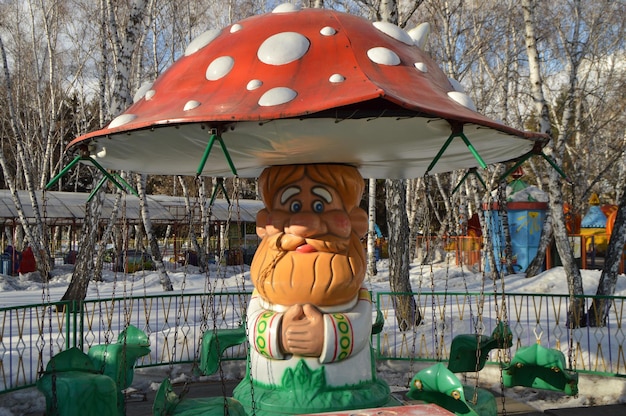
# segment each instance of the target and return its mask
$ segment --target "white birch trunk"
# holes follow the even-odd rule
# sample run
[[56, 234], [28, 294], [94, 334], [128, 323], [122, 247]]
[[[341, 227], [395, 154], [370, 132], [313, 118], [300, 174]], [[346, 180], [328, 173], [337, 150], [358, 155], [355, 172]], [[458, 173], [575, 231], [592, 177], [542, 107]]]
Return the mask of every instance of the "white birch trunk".
[[[558, 173], [553, 169], [549, 170], [549, 195], [552, 223], [556, 245], [566, 273], [571, 300], [570, 315], [570, 324], [576, 326], [580, 325], [584, 318], [582, 309], [583, 305], [582, 299], [574, 297], [583, 294], [582, 279], [580, 271], [575, 262], [572, 249], [568, 238], [563, 208], [563, 199], [561, 179]], [[551, 124], [548, 115], [548, 107], [543, 92], [543, 83], [541, 72], [540, 62], [535, 32], [535, 10], [536, 2], [532, 0], [522, 0], [522, 6], [524, 15], [526, 48], [529, 60], [529, 65], [531, 85], [531, 90], [537, 111], [540, 115], [540, 122], [541, 132], [551, 134]], [[561, 121], [561, 129], [559, 135], [552, 145], [552, 157], [557, 165], [561, 165], [565, 141], [567, 136], [565, 127], [569, 126], [572, 115], [572, 107], [575, 85], [575, 68], [569, 68], [570, 74], [568, 97]]]
[[153, 231], [151, 219], [150, 220], [149, 205], [146, 196], [146, 175], [137, 175], [137, 184], [141, 214], [145, 232], [149, 243], [151, 254], [155, 264], [159, 277], [160, 282], [164, 291], [173, 291], [173, 287], [164, 265], [162, 256], [157, 239]]
[[31, 225], [29, 220], [26, 217], [20, 200], [17, 195], [17, 187], [15, 186], [17, 179], [11, 172], [6, 162], [3, 151], [0, 148], [0, 166], [2, 167], [6, 182], [10, 188], [14, 204], [16, 208], [25, 234], [33, 250], [38, 270], [44, 282], [48, 280], [50, 267], [49, 259], [50, 255], [42, 256], [42, 252], [47, 253], [49, 249], [44, 239], [43, 222], [39, 208], [40, 206], [35, 193], [35, 187], [32, 176], [30, 172], [30, 159], [22, 143], [25, 143], [24, 136], [17, 118], [17, 113], [12, 97], [12, 91], [11, 74], [9, 70], [6, 52], [1, 37], [0, 39], [0, 50], [4, 71], [5, 85], [10, 121], [11, 130], [15, 138], [17, 157], [26, 168], [23, 172], [27, 191], [28, 190], [35, 219], [35, 224]]
[[600, 279], [596, 293], [598, 297], [594, 299], [588, 313], [588, 322], [589, 326], [605, 326], [612, 302], [610, 298], [604, 297], [614, 295], [622, 257], [624, 253], [624, 247], [626, 243], [626, 193], [623, 188], [622, 191], [617, 213], [605, 259], [605, 264], [601, 274]]
[[[145, 28], [144, 18], [151, 0], [136, 0], [131, 3], [130, 13], [124, 33], [121, 34], [116, 15], [116, 7], [111, 0], [102, 0], [102, 17], [107, 16], [108, 27], [103, 26], [101, 30], [110, 36], [115, 66], [114, 84], [109, 107], [109, 116], [115, 116], [133, 102], [130, 90], [130, 76], [133, 66], [133, 52], [140, 46], [138, 42], [142, 38], [142, 33]], [[84, 300], [89, 282], [93, 275], [93, 263], [99, 219], [101, 208], [102, 198], [94, 198], [86, 211], [84, 222], [81, 232], [80, 248], [76, 264], [69, 287], [63, 296], [63, 300]], [[100, 63], [100, 98], [104, 100], [106, 93], [106, 69], [110, 58], [106, 42], [102, 39], [101, 48], [102, 59]], [[102, 103], [102, 108], [107, 107]]]
[[368, 189], [368, 224], [367, 247], [367, 256], [368, 262], [367, 271], [369, 276], [375, 276], [377, 273], [376, 263], [375, 244], [377, 238], [375, 229], [376, 221], [376, 179], [371, 177], [368, 181], [369, 184]]

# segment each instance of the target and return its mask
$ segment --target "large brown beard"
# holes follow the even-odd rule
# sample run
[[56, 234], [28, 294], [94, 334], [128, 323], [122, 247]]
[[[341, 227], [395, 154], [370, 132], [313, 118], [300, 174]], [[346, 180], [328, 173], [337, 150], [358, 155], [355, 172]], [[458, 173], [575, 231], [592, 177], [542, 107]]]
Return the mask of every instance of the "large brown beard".
[[352, 233], [349, 239], [348, 247], [338, 253], [330, 250], [346, 245], [338, 242], [325, 243], [319, 240], [306, 240], [319, 251], [311, 253], [301, 253], [291, 250], [280, 249], [294, 244], [294, 237], [283, 234], [264, 238], [258, 248], [251, 266], [251, 280], [261, 296], [268, 302], [287, 306], [309, 303], [321, 307], [345, 304], [354, 299], [362, 285], [365, 276], [366, 260], [364, 251], [356, 234]]

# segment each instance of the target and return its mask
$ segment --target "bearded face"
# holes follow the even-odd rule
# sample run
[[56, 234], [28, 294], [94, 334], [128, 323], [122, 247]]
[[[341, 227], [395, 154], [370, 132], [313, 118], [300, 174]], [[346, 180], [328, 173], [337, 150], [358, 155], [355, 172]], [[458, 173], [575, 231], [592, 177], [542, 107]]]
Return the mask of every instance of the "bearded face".
[[[359, 201], [346, 201], [355, 198], [343, 195], [337, 188], [327, 177], [324, 181], [314, 180], [306, 175], [299, 179], [281, 186], [266, 203], [267, 208], [260, 211], [257, 216], [257, 232], [262, 240], [251, 265], [251, 275], [253, 283], [260, 294], [268, 302], [287, 306], [308, 303], [318, 306], [329, 306], [345, 304], [357, 295], [365, 275], [366, 259], [360, 240], [367, 230], [367, 214], [356, 205]], [[356, 192], [359, 198], [362, 191], [362, 179], [356, 169], [342, 166], [356, 171], [356, 185], [361, 191]], [[338, 169], [333, 165], [321, 165], [328, 169]], [[346, 176], [340, 179], [345, 187]]]

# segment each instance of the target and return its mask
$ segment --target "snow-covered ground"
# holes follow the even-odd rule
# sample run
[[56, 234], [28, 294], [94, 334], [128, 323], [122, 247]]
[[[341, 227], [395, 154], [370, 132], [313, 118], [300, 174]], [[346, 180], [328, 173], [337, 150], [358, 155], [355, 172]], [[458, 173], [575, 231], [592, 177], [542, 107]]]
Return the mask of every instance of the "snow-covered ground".
[[[581, 374], [579, 384], [580, 394], [576, 397], [565, 396], [561, 393], [518, 387], [505, 389], [505, 395], [521, 400], [538, 409], [609, 404], [626, 402], [626, 381], [622, 378], [610, 378]], [[453, 261], [424, 266], [413, 264], [411, 268], [411, 281], [413, 290], [425, 293], [434, 291], [465, 292], [493, 291], [493, 280], [484, 278], [483, 274], [456, 267]], [[15, 277], [0, 276], [0, 303], [1, 307], [40, 303], [45, 299], [58, 300], [63, 295], [71, 278], [71, 266], [66, 265], [55, 268], [51, 281], [45, 286], [35, 274]], [[153, 272], [138, 272], [125, 280], [111, 272], [105, 272], [104, 282], [90, 284], [88, 298], [105, 298], [111, 296], [132, 296], [164, 294], [157, 274]], [[525, 278], [524, 274], [508, 275], [504, 280], [506, 293], [568, 294], [568, 287], [563, 268], [557, 267], [532, 278]], [[0, 396], [0, 416], [18, 415], [36, 412], [43, 413], [45, 408], [43, 396], [35, 389], [27, 389]], [[140, 390], [155, 389], [164, 377], [169, 376], [175, 381], [185, 380], [190, 375], [188, 366], [171, 365], [137, 369], [133, 387]], [[211, 274], [211, 291], [251, 290], [247, 266], [215, 267]], [[403, 390], [412, 375], [428, 364], [388, 360], [379, 363], [379, 374], [394, 388]], [[206, 286], [206, 276], [192, 266], [185, 270], [181, 267], [169, 274], [177, 294], [183, 288], [185, 293], [202, 293]], [[389, 291], [388, 261], [382, 259], [378, 264], [378, 274], [366, 278], [366, 286], [375, 293]], [[480, 384], [500, 392], [500, 378], [498, 369], [494, 366], [488, 366], [479, 373]], [[595, 294], [601, 271], [582, 270], [585, 294]], [[231, 362], [225, 366], [224, 377], [231, 379], [241, 378], [245, 370], [242, 362]], [[626, 296], [626, 276], [621, 275], [618, 279], [615, 295]], [[454, 312], [454, 305], [447, 306]]]

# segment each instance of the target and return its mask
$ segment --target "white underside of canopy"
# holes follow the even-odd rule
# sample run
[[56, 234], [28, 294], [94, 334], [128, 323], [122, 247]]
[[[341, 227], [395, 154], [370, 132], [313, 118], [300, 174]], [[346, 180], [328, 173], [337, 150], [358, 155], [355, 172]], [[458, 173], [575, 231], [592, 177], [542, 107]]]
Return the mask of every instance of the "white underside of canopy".
[[[322, 163], [342, 163], [357, 166], [364, 177], [381, 178], [413, 178], [422, 177], [452, 132], [450, 126], [445, 120], [420, 117], [397, 118], [393, 117], [381, 117], [370, 119], [357, 119], [337, 120], [327, 118], [281, 119], [265, 122], [236, 122], [221, 134], [239, 176], [244, 177], [257, 177], [264, 167], [272, 165]], [[90, 147], [91, 154], [106, 168], [153, 174], [182, 175], [195, 175], [212, 132], [199, 122], [179, 125], [163, 125], [148, 129], [131, 131], [94, 139]], [[494, 129], [471, 124], [464, 124], [464, 134], [487, 164], [510, 160], [529, 152], [534, 146], [534, 141], [504, 133]], [[430, 172], [435, 173], [480, 166], [478, 162], [460, 137], [455, 137]], [[229, 176], [233, 175], [217, 140], [202, 171], [203, 176]]]

